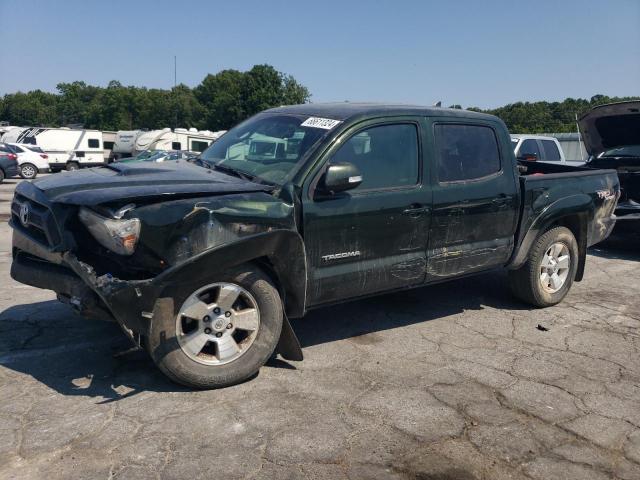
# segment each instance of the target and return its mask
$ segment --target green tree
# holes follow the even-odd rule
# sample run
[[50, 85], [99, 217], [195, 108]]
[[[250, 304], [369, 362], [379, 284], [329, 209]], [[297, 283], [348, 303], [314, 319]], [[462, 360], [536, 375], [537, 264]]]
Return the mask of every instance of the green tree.
[[1, 120], [7, 121], [13, 125], [42, 126], [52, 125], [57, 123], [57, 115], [56, 110], [59, 99], [59, 95], [37, 90], [26, 93], [18, 92], [14, 94], [8, 94], [3, 97], [3, 111]]
[[208, 74], [199, 86], [195, 87], [195, 94], [200, 103], [205, 109], [205, 123], [206, 127], [212, 130], [226, 129], [242, 121], [245, 117], [243, 98], [242, 93], [243, 73], [236, 70], [224, 70], [214, 75]]

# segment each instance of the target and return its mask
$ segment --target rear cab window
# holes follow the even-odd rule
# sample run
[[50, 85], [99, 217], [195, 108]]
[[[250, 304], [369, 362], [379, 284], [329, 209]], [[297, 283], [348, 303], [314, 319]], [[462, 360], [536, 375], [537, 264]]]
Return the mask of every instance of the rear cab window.
[[462, 124], [447, 124], [443, 123], [434, 125], [434, 133], [436, 149], [437, 179], [439, 183], [466, 181], [479, 179], [497, 174], [501, 171], [501, 161], [497, 138], [494, 129], [484, 125]]

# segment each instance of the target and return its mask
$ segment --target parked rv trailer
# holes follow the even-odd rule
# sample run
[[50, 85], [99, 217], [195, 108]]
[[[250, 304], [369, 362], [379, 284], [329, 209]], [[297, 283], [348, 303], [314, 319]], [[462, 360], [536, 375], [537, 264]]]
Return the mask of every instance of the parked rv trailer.
[[225, 133], [225, 131], [212, 132], [210, 131], [199, 131], [194, 128], [189, 129], [177, 128], [173, 131], [168, 128], [167, 129], [144, 132], [137, 137], [133, 154], [148, 150], [186, 150], [196, 152], [202, 152], [213, 142]]
[[127, 157], [131, 157], [135, 155], [135, 151], [136, 141], [140, 135], [145, 132], [142, 130], [131, 130], [129, 131], [121, 130], [116, 132], [114, 145], [112, 149], [111, 158], [114, 160]]
[[3, 135], [2, 140], [7, 143], [21, 143], [39, 146], [49, 157], [49, 162], [52, 172], [63, 169], [74, 170], [83, 167], [102, 165], [105, 163], [102, 132], [95, 130], [80, 130], [64, 128], [49, 128], [29, 127], [12, 129]]
[[113, 148], [115, 144], [117, 132], [113, 131], [102, 131], [103, 141], [103, 156], [105, 160], [109, 163], [113, 160]]

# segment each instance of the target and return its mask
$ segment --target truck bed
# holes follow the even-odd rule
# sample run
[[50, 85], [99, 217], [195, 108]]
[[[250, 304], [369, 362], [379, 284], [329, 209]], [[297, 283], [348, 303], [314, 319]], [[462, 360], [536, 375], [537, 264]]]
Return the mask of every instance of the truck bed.
[[[522, 208], [521, 219], [517, 234], [517, 243], [523, 242], [525, 234], [532, 228], [538, 228], [534, 224], [538, 218], [542, 218], [544, 212], [552, 207], [563, 215], [571, 214], [572, 210], [585, 212], [585, 206], [593, 218], [587, 218], [586, 248], [606, 238], [613, 226], [611, 220], [620, 192], [619, 182], [616, 170], [600, 170], [577, 166], [569, 166], [565, 164], [557, 164], [518, 161], [522, 199], [521, 208]], [[567, 192], [573, 192], [568, 197]]]

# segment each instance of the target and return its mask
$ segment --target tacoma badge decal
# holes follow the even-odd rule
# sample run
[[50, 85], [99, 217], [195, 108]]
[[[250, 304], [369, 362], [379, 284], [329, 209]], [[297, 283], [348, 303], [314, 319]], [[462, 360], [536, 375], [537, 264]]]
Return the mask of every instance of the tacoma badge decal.
[[361, 255], [360, 251], [352, 251], [348, 252], [345, 252], [333, 254], [324, 255], [321, 257], [323, 261], [327, 261], [346, 258], [353, 257], [357, 257]]

